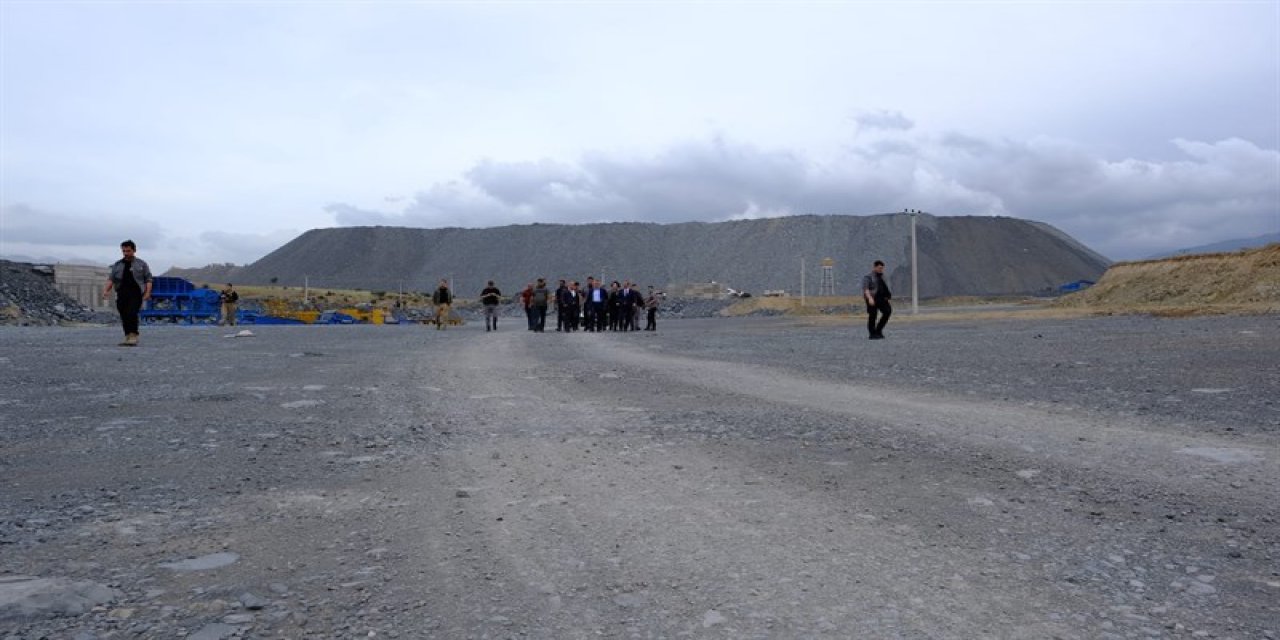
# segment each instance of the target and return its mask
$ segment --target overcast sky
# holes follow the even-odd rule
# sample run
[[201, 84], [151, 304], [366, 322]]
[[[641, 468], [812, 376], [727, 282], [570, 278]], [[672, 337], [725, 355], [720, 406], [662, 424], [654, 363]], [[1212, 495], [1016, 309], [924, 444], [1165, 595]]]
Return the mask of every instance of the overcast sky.
[[797, 214], [875, 214], [913, 208], [940, 215], [1003, 215], [1049, 222], [1112, 259], [1137, 258], [1173, 249], [1280, 231], [1280, 2], [701, 3], [77, 2], [0, 2], [0, 164], [0, 255], [106, 264], [119, 257], [118, 242], [131, 237], [154, 268], [252, 262], [310, 228], [375, 224], [430, 227], [617, 221], [712, 221]]

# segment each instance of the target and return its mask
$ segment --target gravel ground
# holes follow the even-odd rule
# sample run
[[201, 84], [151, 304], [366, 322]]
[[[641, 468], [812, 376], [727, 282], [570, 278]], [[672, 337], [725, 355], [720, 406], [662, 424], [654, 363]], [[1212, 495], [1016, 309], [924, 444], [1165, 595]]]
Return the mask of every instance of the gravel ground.
[[0, 349], [0, 638], [682, 638], [1275, 638], [1280, 632], [1280, 317], [1173, 319], [1129, 317], [1036, 321], [890, 323], [888, 341], [868, 341], [855, 326], [813, 326], [783, 318], [660, 320], [660, 331], [623, 334], [530, 334], [510, 320], [495, 334], [475, 323], [440, 331], [420, 326], [261, 326], [247, 339], [213, 327], [144, 327], [141, 347], [117, 348], [118, 328], [1, 328]]

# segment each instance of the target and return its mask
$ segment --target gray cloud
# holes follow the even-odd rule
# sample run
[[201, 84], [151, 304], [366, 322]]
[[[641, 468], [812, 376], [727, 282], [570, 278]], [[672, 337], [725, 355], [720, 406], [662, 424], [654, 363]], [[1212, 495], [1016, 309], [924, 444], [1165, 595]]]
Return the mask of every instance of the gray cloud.
[[87, 215], [36, 209], [23, 203], [0, 207], [0, 249], [8, 259], [32, 258], [41, 261], [106, 265], [120, 258], [119, 243], [130, 238], [138, 245], [138, 253], [160, 274], [172, 266], [196, 267], [215, 262], [249, 263], [278, 248], [298, 235], [298, 230], [290, 229], [261, 234], [234, 233], [217, 231], [206, 232], [193, 236], [172, 233], [161, 224], [137, 217], [106, 214]]
[[131, 219], [101, 214], [71, 214], [40, 209], [21, 203], [0, 207], [0, 218], [4, 242], [35, 245], [90, 246], [118, 246], [124, 239], [132, 239], [139, 245], [154, 245], [163, 238], [163, 234], [154, 222], [142, 219]]
[[218, 231], [208, 231], [201, 233], [198, 237], [201, 252], [207, 255], [227, 256], [225, 261], [240, 264], [248, 263], [273, 251], [297, 236], [299, 232], [293, 229], [286, 229], [264, 234], [237, 233]]
[[638, 158], [592, 153], [572, 164], [553, 161], [503, 163], [487, 160], [465, 173], [463, 180], [436, 184], [419, 193], [403, 211], [393, 214], [365, 211], [345, 204], [329, 207], [339, 224], [387, 224], [477, 227], [524, 222], [578, 223], [625, 220], [672, 222], [795, 214], [867, 214], [916, 208], [942, 215], [1007, 215], [1052, 223], [1104, 254], [1116, 258], [1130, 258], [1226, 238], [1245, 237], [1280, 230], [1280, 153], [1237, 138], [1213, 142], [1174, 140], [1173, 160], [1109, 159], [1069, 141], [1046, 139], [1014, 141], [951, 133], [934, 136], [913, 134], [907, 127], [877, 129], [833, 160], [818, 162], [791, 151], [762, 149], [719, 137], [676, 145], [651, 157]]
[[905, 131], [914, 128], [914, 122], [898, 111], [878, 110], [874, 111], [859, 111], [852, 117], [859, 131], [894, 130]]

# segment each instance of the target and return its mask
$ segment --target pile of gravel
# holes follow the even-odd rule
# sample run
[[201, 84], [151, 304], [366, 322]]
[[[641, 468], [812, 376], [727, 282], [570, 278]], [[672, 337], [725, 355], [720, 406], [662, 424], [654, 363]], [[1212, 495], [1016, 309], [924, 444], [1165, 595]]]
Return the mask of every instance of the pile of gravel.
[[[910, 289], [910, 214], [899, 213], [869, 216], [807, 215], [751, 220], [665, 224], [621, 222], [578, 225], [539, 224], [470, 229], [449, 228], [345, 227], [311, 230], [242, 269], [221, 264], [180, 273], [195, 281], [264, 285], [270, 283], [346, 289], [396, 291], [406, 287], [430, 292], [442, 276], [452, 279], [455, 293], [477, 292], [493, 279], [503, 291], [517, 291], [536, 277], [585, 279], [587, 275], [660, 287], [713, 281], [756, 294], [776, 288], [796, 293], [801, 282], [818, 283], [824, 276], [822, 258], [834, 259], [830, 274], [838, 295], [857, 295], [861, 279], [876, 258], [887, 262], [886, 276], [893, 291]], [[921, 295], [928, 297], [963, 295], [1012, 295], [1056, 289], [1060, 284], [1084, 279], [1097, 281], [1110, 262], [1049, 225], [1010, 218], [983, 216], [939, 217], [921, 214], [917, 219]], [[376, 260], [332, 260], [353, 247]]]
[[55, 286], [53, 273], [31, 264], [6, 261], [0, 261], [0, 325], [35, 326], [51, 326], [72, 322], [108, 323], [119, 322], [113, 314], [93, 311], [59, 291]]
[[737, 299], [728, 299], [718, 300], [694, 298], [668, 298], [659, 309], [659, 316], [667, 318], [695, 318], [718, 317], [721, 311], [735, 303]]

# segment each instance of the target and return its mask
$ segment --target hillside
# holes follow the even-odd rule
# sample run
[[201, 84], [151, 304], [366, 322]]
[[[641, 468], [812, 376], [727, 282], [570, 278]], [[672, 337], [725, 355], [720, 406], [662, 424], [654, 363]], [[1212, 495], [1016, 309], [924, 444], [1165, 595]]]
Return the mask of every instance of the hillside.
[[1280, 312], [1280, 242], [1261, 248], [1229, 253], [1198, 254], [1155, 260], [1118, 263], [1111, 266], [1094, 287], [1059, 300], [1058, 305], [1066, 307], [1085, 307], [1102, 312], [1148, 312], [1167, 315], [1234, 312]]
[[1185, 248], [1163, 254], [1148, 256], [1148, 260], [1172, 257], [1190, 254], [1234, 252], [1246, 249], [1258, 248], [1275, 243], [1280, 242], [1280, 233], [1270, 233], [1248, 238], [1240, 238], [1203, 245]]
[[214, 264], [198, 268], [181, 268], [175, 267], [168, 270], [162, 275], [186, 278], [190, 280], [208, 283], [215, 283], [238, 282], [242, 281], [240, 275], [245, 267], [228, 263], [226, 264]]
[[[301, 285], [305, 278], [311, 286], [381, 290], [430, 290], [441, 277], [452, 278], [461, 296], [480, 289], [490, 278], [510, 292], [539, 276], [585, 280], [588, 275], [665, 286], [676, 283], [716, 281], [747, 292], [771, 289], [799, 290], [802, 257], [808, 293], [816, 294], [822, 276], [821, 259], [832, 257], [837, 294], [852, 295], [875, 258], [887, 262], [890, 285], [903, 296], [910, 291], [909, 239], [910, 219], [905, 213], [874, 216], [804, 216], [716, 223], [614, 223], [579, 225], [539, 224], [480, 229], [431, 229], [380, 227], [313, 229], [235, 273], [182, 270], [184, 277], [215, 283], [234, 277], [236, 283]], [[1049, 225], [1011, 218], [985, 217], [935, 217], [921, 214], [918, 227], [921, 296], [990, 295], [1044, 292], [1068, 281], [1099, 278], [1108, 261]]]

